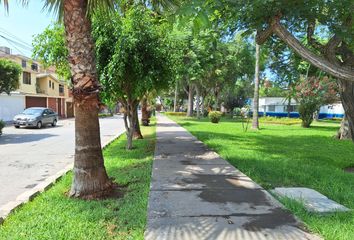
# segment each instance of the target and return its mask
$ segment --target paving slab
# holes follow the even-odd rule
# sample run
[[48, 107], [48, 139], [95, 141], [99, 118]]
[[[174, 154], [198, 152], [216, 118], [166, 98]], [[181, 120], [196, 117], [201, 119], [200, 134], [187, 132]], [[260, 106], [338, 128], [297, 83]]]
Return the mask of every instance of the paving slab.
[[145, 240], [189, 240], [218, 239], [222, 240], [239, 239], [319, 239], [321, 238], [308, 232], [300, 222], [273, 197], [247, 176], [227, 162], [184, 129], [165, 116], [158, 115], [157, 132], [157, 139], [148, 206], [148, 213], [147, 228], [145, 234]]
[[262, 215], [256, 216], [222, 216], [200, 217], [177, 217], [171, 218], [167, 217], [149, 220], [147, 228], [149, 228], [145, 235], [145, 240], [164, 240], [168, 239], [187, 240], [199, 240], [203, 239], [212, 240], [245, 240], [249, 239], [260, 240], [287, 240], [310, 239], [321, 239], [317, 237], [299, 229], [297, 223], [289, 222], [280, 226], [280, 227], [273, 223], [281, 222], [289, 217], [287, 215], [283, 218], [276, 215], [264, 215], [268, 217], [262, 217]]
[[351, 210], [342, 205], [328, 198], [322, 194], [314, 190], [309, 188], [295, 187], [289, 188], [275, 188], [272, 192], [281, 197], [285, 197], [290, 198], [303, 203], [304, 207], [310, 212], [320, 213], [324, 214], [325, 213], [330, 213], [340, 211], [348, 211]]

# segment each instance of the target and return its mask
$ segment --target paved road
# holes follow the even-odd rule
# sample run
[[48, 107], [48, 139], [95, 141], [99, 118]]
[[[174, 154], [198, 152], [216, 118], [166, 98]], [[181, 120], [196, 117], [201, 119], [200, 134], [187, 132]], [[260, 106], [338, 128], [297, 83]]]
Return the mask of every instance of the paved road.
[[154, 160], [148, 211], [148, 221], [145, 236], [146, 240], [232, 240], [236, 239], [251, 240], [266, 240], [285, 239], [312, 240], [320, 238], [306, 231], [290, 212], [286, 210], [266, 191], [248, 177], [228, 163], [217, 154], [209, 149], [183, 128], [164, 116], [159, 116], [157, 128], [157, 143]]
[[[59, 121], [57, 127], [48, 127], [40, 129], [27, 129], [23, 128], [17, 129], [11, 126], [7, 127], [3, 130], [3, 134], [0, 138], [0, 206], [16, 199], [17, 196], [27, 190], [59, 171], [69, 164], [73, 163], [74, 147], [74, 119], [68, 119]], [[116, 135], [125, 132], [123, 119], [120, 115], [115, 117], [100, 119], [101, 135], [101, 140], [102, 144], [108, 142]]]

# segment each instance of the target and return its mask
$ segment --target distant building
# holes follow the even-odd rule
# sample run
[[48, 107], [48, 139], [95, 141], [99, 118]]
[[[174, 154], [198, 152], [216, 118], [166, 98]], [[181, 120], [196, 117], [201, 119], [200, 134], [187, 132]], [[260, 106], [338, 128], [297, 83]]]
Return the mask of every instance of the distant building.
[[[288, 108], [290, 108], [290, 117], [295, 118], [299, 117], [298, 108], [299, 104], [293, 98], [288, 107], [288, 100], [284, 98], [280, 97], [261, 97], [259, 100], [259, 115], [262, 116], [288, 117]], [[320, 119], [327, 118], [342, 118], [344, 115], [344, 110], [342, 105], [339, 101], [339, 103], [333, 103], [335, 104], [321, 106], [319, 116]], [[251, 100], [251, 107], [253, 107], [253, 100]]]
[[71, 96], [69, 96], [69, 89], [67, 83], [58, 77], [54, 70], [44, 69], [39, 62], [18, 54], [11, 54], [11, 50], [6, 47], [0, 47], [0, 58], [10, 60], [15, 62], [22, 66], [22, 72], [19, 81], [19, 88], [8, 95], [5, 93], [0, 93], [0, 119], [7, 121], [11, 121], [15, 115], [21, 112], [26, 108], [31, 107], [47, 107], [53, 109], [59, 116], [64, 118], [73, 116], [73, 101]]

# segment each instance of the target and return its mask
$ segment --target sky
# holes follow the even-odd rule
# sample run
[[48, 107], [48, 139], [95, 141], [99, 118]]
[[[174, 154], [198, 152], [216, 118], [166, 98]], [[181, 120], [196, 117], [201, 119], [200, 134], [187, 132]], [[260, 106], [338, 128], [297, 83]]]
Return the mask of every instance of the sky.
[[[50, 24], [56, 20], [56, 16], [51, 13], [47, 13], [47, 10], [42, 11], [43, 5], [43, 0], [31, 0], [26, 8], [14, 0], [10, 0], [9, 7], [9, 11], [7, 14], [2, 4], [0, 6], [0, 46], [6, 46], [11, 48], [12, 53], [24, 55], [30, 58], [32, 53], [30, 47], [32, 42], [33, 36], [40, 33]], [[4, 39], [3, 37], [8, 38], [16, 42], [16, 43]]]

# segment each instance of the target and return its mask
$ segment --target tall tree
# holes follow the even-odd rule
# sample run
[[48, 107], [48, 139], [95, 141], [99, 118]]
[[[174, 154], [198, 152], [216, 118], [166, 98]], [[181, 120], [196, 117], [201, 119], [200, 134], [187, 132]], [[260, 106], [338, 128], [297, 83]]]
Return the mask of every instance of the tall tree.
[[259, 76], [259, 66], [260, 50], [260, 46], [256, 43], [256, 53], [255, 74], [254, 87], [253, 106], [253, 115], [252, 128], [255, 129], [259, 129], [259, 118], [258, 114], [259, 110], [259, 83], [260, 85]]
[[72, 90], [75, 107], [75, 152], [74, 167], [73, 171], [74, 175], [71, 189], [70, 196], [88, 199], [95, 198], [99, 198], [107, 194], [111, 191], [113, 186], [112, 182], [108, 177], [105, 169], [101, 146], [98, 114], [101, 104], [99, 97], [100, 86], [96, 69], [95, 48], [91, 33], [91, 16], [99, 9], [106, 11], [113, 8], [113, 1], [62, 0], [64, 1], [45, 1], [45, 8], [58, 14], [58, 18], [64, 24], [64, 31], [60, 25], [55, 25], [51, 28], [47, 28], [44, 32], [35, 38], [34, 45], [34, 54], [49, 65], [55, 65], [63, 76], [71, 75]]
[[100, 106], [99, 95], [100, 84], [99, 84], [96, 67], [94, 43], [91, 34], [91, 22], [89, 16], [99, 7], [113, 7], [113, 1], [63, 0], [65, 1], [47, 1], [47, 6], [51, 9], [55, 9], [59, 11], [59, 16], [63, 16], [63, 21], [65, 29], [66, 44], [68, 51], [68, 59], [72, 77], [73, 90], [72, 88], [75, 106], [75, 156], [73, 173], [74, 173], [73, 183], [69, 195], [82, 198], [95, 198], [103, 196], [112, 189], [112, 183], [107, 174], [105, 169], [101, 146], [98, 114]]
[[160, 24], [164, 21], [155, 17], [154, 12], [139, 4], [126, 9], [124, 13], [117, 11], [108, 16], [105, 14], [97, 15], [94, 21], [95, 30], [94, 34], [97, 47], [98, 63], [98, 67], [103, 88], [102, 96], [104, 100], [113, 101], [120, 101], [125, 108], [124, 119], [127, 137], [127, 149], [133, 149], [132, 141], [134, 133], [138, 126], [137, 109], [139, 103], [147, 92], [154, 90], [158, 90], [168, 86], [173, 75], [173, 65], [170, 47], [170, 39], [164, 24]]

